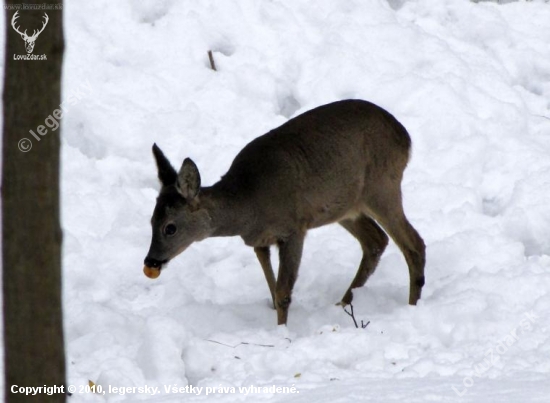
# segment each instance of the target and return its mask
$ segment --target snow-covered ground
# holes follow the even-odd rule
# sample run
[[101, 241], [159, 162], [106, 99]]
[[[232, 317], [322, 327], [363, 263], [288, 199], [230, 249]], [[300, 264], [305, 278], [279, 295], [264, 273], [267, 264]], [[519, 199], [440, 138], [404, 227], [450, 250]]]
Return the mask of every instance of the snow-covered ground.
[[[72, 100], [63, 128], [64, 303], [69, 384], [78, 386], [70, 402], [136, 401], [165, 402], [195, 401], [384, 402], [549, 402], [550, 396], [550, 4], [541, 0], [503, 4], [462, 0], [314, 0], [283, 1], [73, 0], [65, 2], [66, 50], [64, 97]], [[151, 146], [156, 141], [177, 168], [186, 156], [198, 163], [204, 185], [213, 184], [228, 168], [234, 156], [249, 141], [314, 106], [345, 98], [365, 98], [391, 111], [407, 128], [413, 140], [413, 155], [403, 182], [405, 210], [427, 244], [426, 285], [418, 307], [408, 306], [408, 269], [397, 247], [391, 243], [366, 286], [355, 291], [355, 316], [370, 325], [358, 330], [343, 309], [336, 306], [354, 275], [362, 255], [358, 243], [338, 225], [309, 232], [287, 327], [277, 327], [264, 277], [253, 251], [238, 238], [209, 239], [190, 247], [153, 281], [142, 275], [142, 263], [150, 244], [150, 219], [159, 187]], [[120, 394], [113, 387], [146, 387], [148, 393]], [[90, 380], [108, 393], [81, 393]], [[212, 49], [218, 72], [211, 71], [206, 51]], [[274, 392], [273, 385], [296, 393]]]

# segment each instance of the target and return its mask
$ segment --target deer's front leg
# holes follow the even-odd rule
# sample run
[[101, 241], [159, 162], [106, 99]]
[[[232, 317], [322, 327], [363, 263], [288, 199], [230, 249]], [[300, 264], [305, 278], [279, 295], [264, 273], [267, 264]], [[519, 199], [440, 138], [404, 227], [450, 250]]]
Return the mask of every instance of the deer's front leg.
[[273, 308], [276, 309], [275, 292], [276, 285], [276, 281], [274, 273], [272, 267], [270, 259], [270, 251], [269, 247], [253, 247], [262, 268], [272, 297]]
[[278, 322], [279, 325], [287, 323], [288, 311], [291, 301], [292, 289], [297, 278], [303, 247], [303, 243], [305, 234], [293, 234], [288, 238], [278, 242], [279, 250], [279, 268], [276, 286], [275, 298]]

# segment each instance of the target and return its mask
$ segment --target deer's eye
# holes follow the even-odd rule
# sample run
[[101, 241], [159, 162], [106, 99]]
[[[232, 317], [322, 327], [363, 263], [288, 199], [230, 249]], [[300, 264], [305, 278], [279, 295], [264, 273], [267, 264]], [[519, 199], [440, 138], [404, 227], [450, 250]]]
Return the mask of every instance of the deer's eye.
[[164, 234], [168, 236], [174, 235], [177, 231], [177, 227], [173, 224], [169, 224], [164, 227]]

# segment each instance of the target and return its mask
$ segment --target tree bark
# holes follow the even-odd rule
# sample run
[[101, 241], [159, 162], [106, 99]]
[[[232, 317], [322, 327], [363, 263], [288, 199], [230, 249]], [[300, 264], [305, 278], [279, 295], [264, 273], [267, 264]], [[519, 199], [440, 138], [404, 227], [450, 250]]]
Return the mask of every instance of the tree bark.
[[[31, 398], [23, 393], [12, 393], [12, 388], [19, 387], [61, 386], [65, 385], [65, 364], [61, 298], [61, 241], [59, 193], [59, 167], [60, 129], [53, 130], [53, 120], [45, 121], [50, 117], [59, 122], [52, 114], [58, 109], [61, 101], [61, 72], [64, 46], [61, 9], [20, 10], [17, 24], [29, 33], [42, 28], [45, 12], [50, 19], [36, 40], [33, 55], [46, 55], [47, 60], [14, 60], [14, 55], [27, 55], [23, 38], [12, 27], [11, 22], [15, 10], [8, 7], [20, 0], [7, 0], [6, 5], [6, 37], [3, 103], [2, 210], [3, 295], [5, 388], [5, 402], [27, 402]], [[63, 402], [67, 396], [62, 392], [49, 395], [41, 393], [32, 400], [43, 402]], [[61, 0], [41, 0], [40, 4], [62, 4]], [[37, 132], [41, 125], [47, 132], [43, 135]], [[32, 137], [31, 129], [38, 138]]]

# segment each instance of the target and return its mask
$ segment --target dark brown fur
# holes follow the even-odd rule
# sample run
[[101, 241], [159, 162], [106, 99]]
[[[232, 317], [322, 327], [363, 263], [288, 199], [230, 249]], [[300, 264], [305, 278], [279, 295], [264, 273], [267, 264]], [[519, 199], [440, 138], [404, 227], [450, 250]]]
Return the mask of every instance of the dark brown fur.
[[[414, 305], [420, 297], [424, 281], [425, 247], [422, 239], [406, 218], [402, 207], [401, 180], [409, 158], [411, 142], [407, 131], [390, 113], [367, 101], [348, 100], [322, 106], [305, 113], [249, 143], [235, 158], [228, 172], [214, 186], [200, 188], [200, 177], [195, 165], [188, 158], [177, 175], [156, 145], [155, 154], [163, 187], [153, 217], [153, 239], [146, 263], [158, 263], [157, 267], [174, 257], [193, 242], [212, 236], [241, 236], [246, 244], [254, 248], [267, 279], [280, 324], [286, 323], [294, 283], [297, 277], [305, 235], [309, 229], [338, 222], [360, 242], [364, 254], [356, 276], [342, 299], [341, 304], [349, 304], [352, 299], [352, 289], [362, 286], [373, 272], [388, 242], [388, 237], [381, 227], [391, 236], [403, 253], [409, 267], [410, 281], [409, 303]], [[276, 281], [269, 258], [269, 247], [276, 244], [279, 248], [280, 265]], [[176, 235], [168, 237], [162, 231], [169, 222], [178, 227]]]

